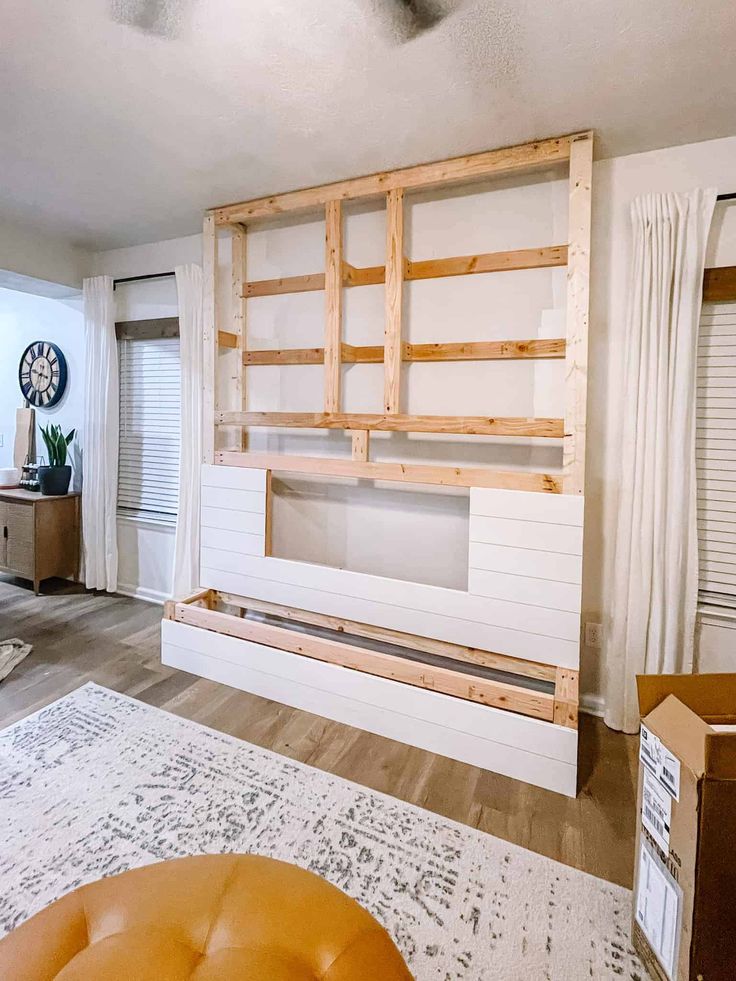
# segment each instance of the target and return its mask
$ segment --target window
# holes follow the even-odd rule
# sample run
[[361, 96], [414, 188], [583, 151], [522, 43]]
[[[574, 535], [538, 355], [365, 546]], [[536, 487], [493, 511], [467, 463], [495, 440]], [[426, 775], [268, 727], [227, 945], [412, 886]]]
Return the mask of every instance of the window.
[[170, 523], [175, 523], [178, 506], [178, 487], [180, 420], [180, 358], [178, 337], [155, 337], [121, 336], [119, 332], [120, 402], [120, 441], [118, 487], [118, 514]]
[[696, 453], [698, 486], [698, 524], [700, 555], [699, 599], [702, 606], [736, 610], [736, 303], [708, 303], [703, 306], [698, 356]]

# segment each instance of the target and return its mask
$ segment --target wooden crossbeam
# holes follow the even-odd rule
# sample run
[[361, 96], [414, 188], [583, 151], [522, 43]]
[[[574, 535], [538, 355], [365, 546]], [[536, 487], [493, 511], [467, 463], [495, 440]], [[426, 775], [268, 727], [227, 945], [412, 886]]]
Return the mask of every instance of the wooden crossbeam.
[[373, 675], [440, 692], [498, 708], [505, 709], [552, 722], [555, 698], [551, 694], [476, 676], [444, 667], [427, 664], [398, 656], [296, 631], [282, 627], [242, 618], [188, 604], [175, 604], [174, 619], [179, 622], [352, 669]]
[[[568, 248], [565, 244], [534, 249], [527, 249], [425, 260], [412, 261], [400, 256], [396, 256], [396, 268], [402, 270], [403, 281], [409, 281], [539, 268], [547, 268], [567, 265]], [[325, 273], [314, 273], [305, 275], [249, 282], [244, 285], [244, 297], [251, 297], [324, 290], [325, 286]], [[354, 287], [385, 283], [385, 266], [358, 268], [343, 262], [341, 275], [343, 287]]]
[[397, 414], [400, 410], [402, 347], [402, 320], [404, 257], [404, 192], [401, 187], [389, 191], [387, 198], [387, 212], [386, 225], [387, 231], [385, 293], [384, 361], [384, 411], [389, 414]]
[[[565, 338], [546, 339], [512, 340], [480, 342], [462, 342], [415, 344], [404, 342], [402, 346], [402, 361], [407, 362], [443, 362], [524, 359], [548, 359], [565, 358]], [[291, 349], [250, 350], [244, 353], [243, 364], [250, 365], [322, 364], [324, 360], [324, 348], [297, 348]], [[356, 346], [341, 344], [341, 362], [346, 363], [382, 363], [384, 356], [383, 345], [369, 346]], [[235, 347], [235, 335], [220, 331], [220, 345], [227, 347]]]
[[559, 670], [556, 666], [527, 660], [396, 630], [363, 623], [331, 615], [318, 613], [259, 599], [246, 598], [236, 594], [216, 592], [214, 600], [209, 603], [210, 608], [218, 599], [227, 605], [279, 617], [287, 620], [321, 627], [349, 635], [357, 636], [491, 669], [554, 683]]
[[214, 212], [216, 223], [248, 222], [294, 212], [316, 210], [326, 205], [328, 201], [378, 197], [395, 188], [408, 189], [456, 184], [474, 180], [563, 163], [569, 159], [571, 141], [580, 133], [535, 142], [519, 146], [498, 149], [351, 179], [219, 207]]
[[266, 453], [219, 451], [215, 456], [215, 462], [220, 465], [288, 472], [405, 483], [417, 483], [443, 486], [499, 488], [561, 494], [562, 480], [557, 475], [538, 472], [520, 471], [496, 471], [480, 467], [461, 467], [391, 463], [360, 462], [349, 459], [309, 457]]
[[529, 249], [417, 261], [406, 260], [405, 276], [406, 280], [418, 280], [484, 273], [562, 266], [567, 263], [567, 245], [561, 245], [536, 249]]
[[322, 429], [333, 429], [454, 434], [458, 435], [513, 436], [552, 438], [563, 438], [563, 419], [550, 418], [446, 416], [339, 413], [262, 412], [220, 411], [216, 415], [216, 423], [220, 425]]
[[340, 412], [340, 405], [342, 310], [342, 208], [340, 201], [330, 201], [326, 207], [326, 270], [325, 277], [326, 303], [324, 362], [324, 409], [326, 413]]

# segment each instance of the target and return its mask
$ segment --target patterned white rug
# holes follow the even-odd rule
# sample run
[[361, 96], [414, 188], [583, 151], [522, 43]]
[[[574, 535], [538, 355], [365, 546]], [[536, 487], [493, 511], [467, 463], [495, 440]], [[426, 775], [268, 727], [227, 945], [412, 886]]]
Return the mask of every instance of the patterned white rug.
[[257, 852], [299, 864], [328, 878], [370, 910], [389, 929], [418, 980], [577, 981], [616, 978], [644, 981], [646, 973], [628, 944], [631, 892], [485, 834], [107, 690], [90, 683], [0, 733], [0, 933], [4, 933], [73, 887], [101, 876], [172, 857], [205, 852]]

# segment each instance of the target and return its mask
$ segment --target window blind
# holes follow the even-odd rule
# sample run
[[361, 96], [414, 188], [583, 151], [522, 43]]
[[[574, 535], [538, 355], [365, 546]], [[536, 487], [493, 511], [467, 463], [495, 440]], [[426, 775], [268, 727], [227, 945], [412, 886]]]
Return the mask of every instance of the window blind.
[[120, 397], [120, 428], [118, 494], [118, 510], [121, 514], [141, 516], [174, 523], [178, 508], [178, 484], [180, 429], [180, 358], [178, 338], [133, 339], [119, 339]]
[[703, 304], [698, 354], [697, 388], [696, 459], [698, 487], [698, 526], [700, 563], [699, 586], [699, 601], [704, 605], [736, 609], [736, 303]]

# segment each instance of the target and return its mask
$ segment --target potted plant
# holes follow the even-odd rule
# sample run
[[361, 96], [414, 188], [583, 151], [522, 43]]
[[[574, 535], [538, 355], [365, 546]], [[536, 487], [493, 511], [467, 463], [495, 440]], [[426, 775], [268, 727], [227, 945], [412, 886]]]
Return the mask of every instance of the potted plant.
[[41, 495], [54, 496], [67, 494], [71, 477], [71, 466], [66, 463], [67, 457], [67, 449], [75, 435], [75, 429], [71, 430], [65, 438], [59, 425], [50, 424], [45, 428], [40, 426], [41, 432], [48, 452], [49, 466], [39, 466], [38, 473]]

